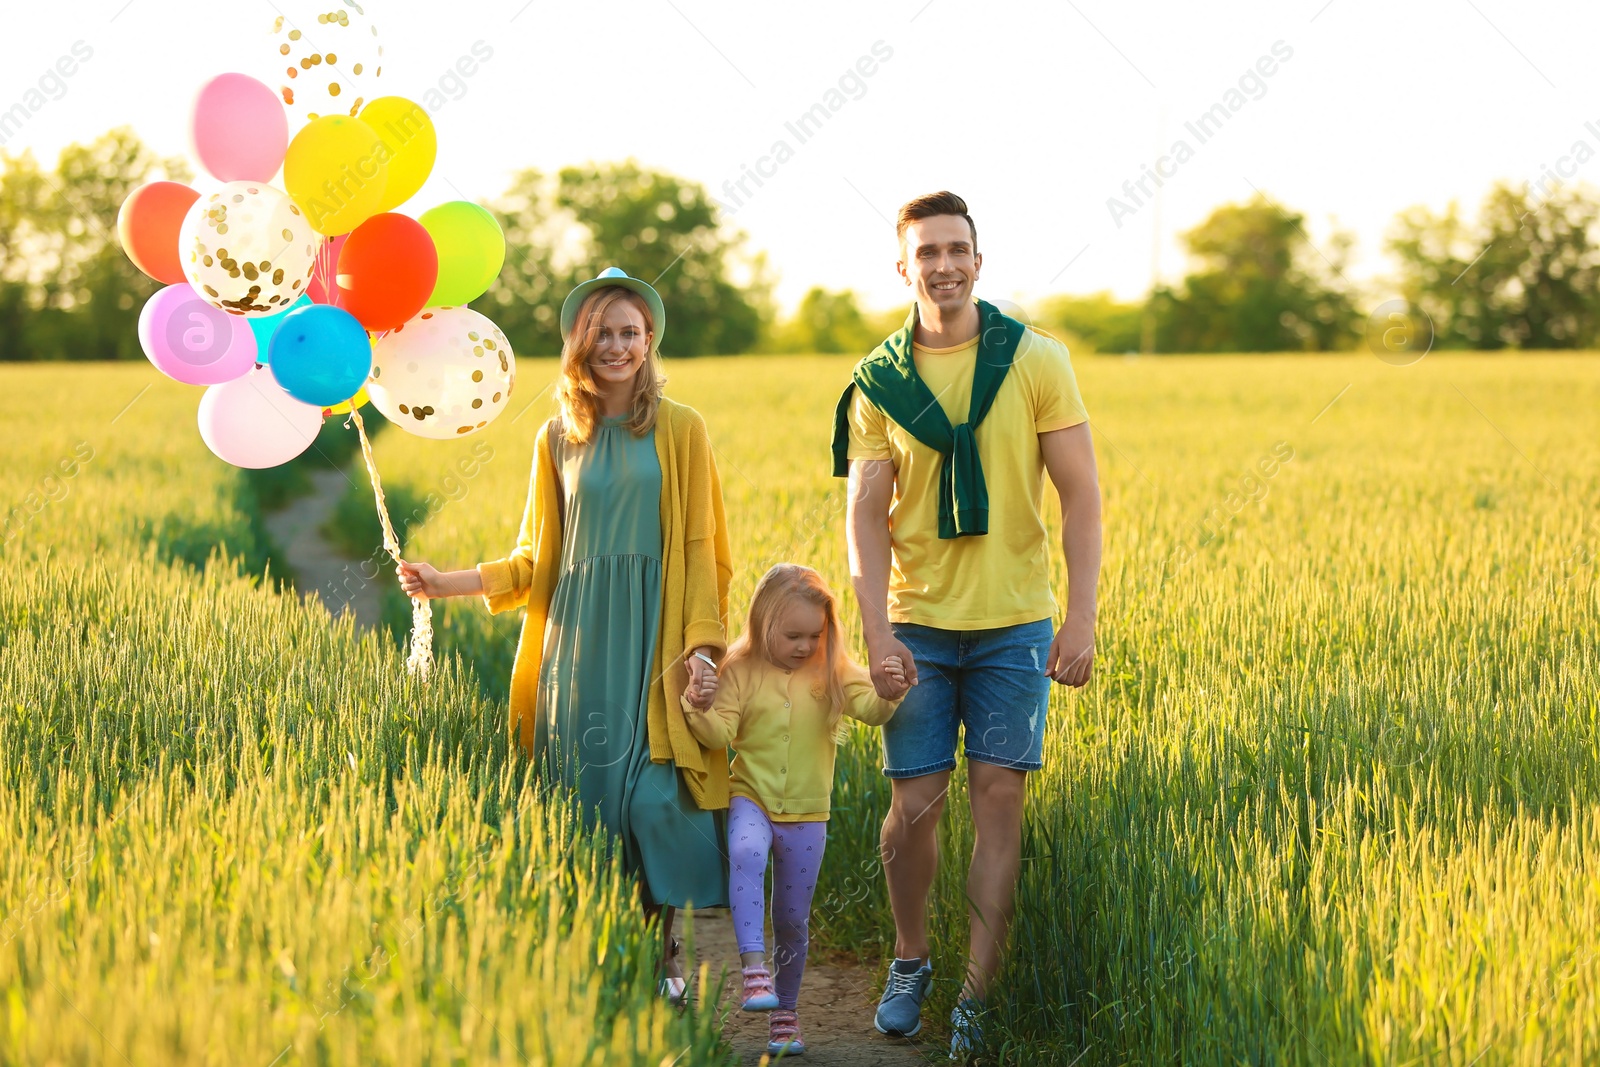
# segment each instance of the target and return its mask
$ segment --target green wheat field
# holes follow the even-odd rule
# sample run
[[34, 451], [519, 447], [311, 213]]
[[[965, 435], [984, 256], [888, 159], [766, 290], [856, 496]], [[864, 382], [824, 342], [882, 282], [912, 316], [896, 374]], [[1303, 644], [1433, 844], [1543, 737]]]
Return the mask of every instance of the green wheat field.
[[[1013, 948], [993, 1001], [995, 1061], [1020, 1064], [1600, 1064], [1600, 360], [1526, 355], [1433, 357], [1400, 369], [1368, 357], [1078, 358], [1106, 499], [1097, 665], [1088, 688], [1054, 693], [1044, 771], [1032, 776]], [[435, 606], [437, 673], [427, 685], [406, 678], [400, 645], [409, 616], [387, 563], [351, 562], [352, 582], [376, 573], [388, 625], [367, 632], [278, 586], [288, 569], [264, 534], [262, 510], [296, 491], [295, 471], [246, 476], [210, 456], [194, 428], [198, 395], [139, 364], [0, 369], [6, 462], [0, 468], [0, 873], [0, 1062], [24, 1064], [707, 1064], [727, 1061], [709, 1005], [676, 1015], [654, 996], [651, 949], [629, 886], [508, 750], [504, 696], [519, 622], [466, 600]], [[828, 477], [829, 414], [851, 359], [801, 356], [669, 361], [669, 393], [705, 414], [717, 449], [733, 536], [737, 616], [765, 566], [784, 558], [815, 565], [832, 581], [856, 630], [845, 550], [843, 483]], [[460, 568], [512, 548], [554, 363], [524, 359], [510, 411], [479, 436], [447, 443], [381, 431], [373, 444], [409, 558]], [[858, 951], [881, 972], [892, 935], [875, 842], [887, 796], [874, 733], [859, 728], [844, 754], [813, 928], [817, 943]], [[970, 823], [952, 802], [934, 908], [936, 994], [925, 1018], [947, 1018], [961, 970]], [[358, 465], [333, 534], [357, 557], [371, 559], [378, 530]], [[354, 432], [331, 419], [318, 448], [346, 463]], [[1065, 603], [1059, 548], [1050, 580]]]

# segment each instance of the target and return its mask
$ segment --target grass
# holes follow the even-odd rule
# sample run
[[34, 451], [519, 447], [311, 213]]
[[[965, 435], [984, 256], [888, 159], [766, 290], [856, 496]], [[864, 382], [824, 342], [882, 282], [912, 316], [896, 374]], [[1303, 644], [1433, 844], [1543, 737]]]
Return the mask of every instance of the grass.
[[[1032, 777], [1013, 951], [988, 1025], [1004, 1060], [1020, 1063], [1477, 1063], [1600, 1062], [1600, 786], [1596, 574], [1597, 443], [1587, 427], [1600, 399], [1600, 365], [1585, 356], [1525, 355], [1505, 358], [1435, 357], [1402, 369], [1365, 357], [1081, 358], [1076, 366], [1094, 422], [1106, 506], [1097, 675], [1083, 692], [1055, 692], [1044, 772]], [[704, 412], [718, 451], [734, 541], [736, 612], [770, 562], [790, 558], [819, 567], [853, 610], [844, 548], [842, 484], [828, 477], [829, 416], [849, 358], [777, 357], [674, 363], [669, 393]], [[814, 915], [818, 939], [883, 965], [892, 930], [874, 851], [887, 795], [873, 732], [854, 734], [840, 765], [827, 863]], [[502, 555], [513, 545], [536, 430], [548, 408], [549, 361], [525, 361], [516, 405], [483, 436], [496, 458], [412, 537], [407, 554], [451, 568]], [[959, 775], [942, 831], [945, 857], [932, 905], [938, 982], [931, 1018], [943, 1020], [956, 995], [966, 923], [962, 881], [972, 838]], [[470, 658], [491, 695], [503, 692], [517, 631], [472, 603], [451, 603], [438, 622], [439, 646]], [[386, 477], [426, 492], [448, 474], [452, 448], [391, 433], [377, 450]], [[1050, 581], [1063, 603], [1066, 578], [1058, 551]]]
[[[604, 1063], [719, 1062], [718, 1034], [707, 1012], [677, 1017], [653, 994], [652, 952], [632, 897], [597, 842], [578, 833], [560, 803], [546, 803], [504, 745], [503, 709], [486, 699], [468, 664], [445, 661], [427, 686], [408, 679], [393, 644], [280, 591], [243, 565], [257, 555], [270, 576], [246, 478], [208, 456], [191, 427], [197, 392], [159, 384], [116, 415], [151, 375], [146, 368], [10, 368], [1, 412], [28, 430], [13, 440], [0, 488], [28, 511], [1, 551], [9, 581], [0, 584], [0, 746], [8, 772], [0, 792], [0, 993], [7, 1004], [0, 1063]], [[213, 535], [207, 559], [194, 568], [169, 539], [196, 546], [201, 529]], [[58, 459], [89, 440], [93, 456], [66, 476]]]
[[[1600, 1061], [1600, 599], [1597, 595], [1600, 363], [1587, 356], [1430, 357], [1407, 369], [1360, 357], [1081, 358], [1076, 367], [1092, 415], [1105, 500], [1106, 548], [1095, 680], [1052, 698], [1045, 770], [1031, 777], [1017, 920], [987, 1030], [1008, 1063], [1493, 1064]], [[243, 1063], [324, 1062], [643, 1062], [716, 1060], [710, 1019], [667, 1016], [650, 995], [638, 920], [609, 866], [535, 795], [505, 748], [504, 697], [519, 626], [468, 601], [435, 606], [440, 675], [426, 688], [404, 679], [396, 633], [362, 634], [276, 592], [248, 485], [198, 444], [191, 391], [161, 385], [109, 422], [151, 375], [128, 368], [13, 368], [0, 410], [26, 429], [0, 478], [0, 501], [46, 500], [42, 479], [82, 440], [96, 451], [0, 548], [12, 581], [0, 584], [0, 752], [13, 773], [0, 788], [0, 825], [17, 846], [0, 859], [0, 984], [10, 1005], [0, 1061]], [[828, 477], [829, 416], [850, 359], [795, 356], [672, 363], [669, 393], [704, 412], [717, 448], [733, 535], [736, 613], [769, 562], [788, 558], [818, 566], [854, 613], [843, 541], [843, 484]], [[512, 409], [480, 435], [444, 443], [386, 431], [374, 448], [411, 557], [453, 568], [504, 555], [513, 545], [554, 363], [524, 359]], [[892, 931], [874, 849], [887, 794], [873, 732], [860, 729], [843, 751], [813, 937], [881, 965]], [[961, 883], [972, 835], [958, 774], [933, 905], [936, 1025], [953, 1003], [967, 924]], [[372, 521], [365, 487], [343, 504], [351, 524]], [[1057, 551], [1050, 579], [1061, 601], [1067, 580]]]

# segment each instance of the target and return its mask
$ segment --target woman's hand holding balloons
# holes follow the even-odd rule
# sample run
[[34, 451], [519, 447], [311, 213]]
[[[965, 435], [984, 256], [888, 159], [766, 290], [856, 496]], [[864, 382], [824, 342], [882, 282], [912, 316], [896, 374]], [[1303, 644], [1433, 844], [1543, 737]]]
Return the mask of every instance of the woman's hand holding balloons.
[[442, 576], [438, 570], [426, 562], [408, 563], [402, 561], [395, 568], [401, 588], [409, 596], [430, 599], [448, 595], [440, 589], [439, 580]]
[[442, 572], [424, 562], [411, 563], [400, 561], [395, 569], [402, 589], [408, 596], [424, 599], [430, 599], [483, 594], [482, 580], [475, 568], [446, 572]]

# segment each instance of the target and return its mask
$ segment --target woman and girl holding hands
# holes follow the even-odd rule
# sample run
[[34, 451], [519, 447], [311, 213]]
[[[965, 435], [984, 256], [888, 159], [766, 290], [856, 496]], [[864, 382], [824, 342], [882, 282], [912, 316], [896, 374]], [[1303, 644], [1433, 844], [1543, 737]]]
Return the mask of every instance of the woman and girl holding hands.
[[[885, 768], [896, 794], [884, 831], [885, 868], [897, 927], [896, 957], [874, 1022], [886, 1035], [915, 1035], [931, 980], [924, 926], [943, 797], [907, 813], [954, 763], [955, 722], [963, 723], [970, 770], [981, 762], [1015, 777], [996, 829], [981, 817], [976, 772], [972, 800], [979, 841], [972, 877], [992, 881], [977, 861], [998, 861], [1003, 894], [969, 882], [975, 937], [961, 1004], [953, 1018], [953, 1058], [978, 1049], [982, 998], [1003, 944], [1020, 851], [1021, 781], [1039, 762], [1049, 683], [1084, 684], [1092, 651], [1093, 572], [1098, 570], [1098, 490], [1094, 494], [1092, 555], [1081, 529], [1067, 548], [1073, 599], [1061, 637], [1050, 641], [1050, 608], [1027, 625], [963, 628], [953, 660], [937, 649], [939, 633], [894, 602], [909, 592], [898, 519], [891, 540], [886, 508], [916, 493], [907, 477], [942, 479], [939, 537], [995, 543], [995, 555], [1015, 556], [1017, 538], [971, 537], [980, 502], [1007, 520], [1006, 505], [982, 500], [1011, 490], [1009, 460], [971, 438], [1008, 377], [1025, 407], [1039, 408], [1042, 380], [1055, 421], [1087, 431], [1064, 348], [1033, 344], [1055, 366], [994, 374], [996, 360], [1016, 361], [1020, 324], [1005, 318], [959, 323], [962, 311], [1000, 314], [971, 295], [977, 264], [975, 229], [928, 257], [921, 229], [970, 218], [959, 198], [944, 192], [910, 202], [901, 212], [902, 271], [919, 298], [906, 327], [857, 367], [835, 422], [835, 474], [851, 476], [851, 564], [872, 663], [864, 667], [849, 659], [836, 598], [815, 570], [792, 562], [775, 565], [757, 582], [741, 637], [727, 642], [732, 564], [718, 473], [702, 416], [667, 397], [658, 353], [667, 318], [657, 291], [614, 267], [575, 288], [562, 306], [563, 351], [556, 394], [561, 412], [537, 432], [530, 489], [516, 548], [508, 557], [451, 573], [414, 561], [397, 567], [403, 590], [424, 597], [482, 595], [491, 612], [526, 609], [509, 694], [513, 734], [553, 786], [574, 791], [587, 825], [604, 826], [663, 936], [661, 991], [676, 1002], [686, 996], [673, 915], [682, 907], [730, 907], [742, 961], [744, 1010], [770, 1012], [770, 1053], [796, 1055], [805, 1049], [796, 1012], [808, 945], [808, 916], [824, 848], [837, 741], [844, 716], [885, 728]], [[961, 423], [941, 441], [902, 406], [920, 398], [918, 369], [963, 372], [948, 335], [930, 349], [924, 333], [968, 328], [971, 411], [929, 405]], [[766, 869], [771, 856], [775, 976], [765, 960]], [[962, 708], [960, 694], [985, 689], [1008, 707]], [[1035, 525], [1046, 457], [1036, 444], [1031, 472]], [[884, 537], [859, 536], [863, 518], [882, 522]], [[895, 553], [895, 582], [890, 575], [881, 540]], [[876, 439], [862, 412], [879, 411]]]

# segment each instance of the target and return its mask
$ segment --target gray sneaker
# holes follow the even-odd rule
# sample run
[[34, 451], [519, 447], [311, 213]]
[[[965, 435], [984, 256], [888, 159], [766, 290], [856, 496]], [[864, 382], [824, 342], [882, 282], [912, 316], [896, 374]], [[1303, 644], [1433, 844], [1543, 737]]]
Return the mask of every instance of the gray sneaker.
[[912, 1037], [921, 1030], [920, 1009], [932, 986], [932, 969], [930, 964], [919, 960], [907, 960], [895, 959], [891, 965], [886, 986], [875, 1015], [874, 1024], [878, 1032], [897, 1037]]

